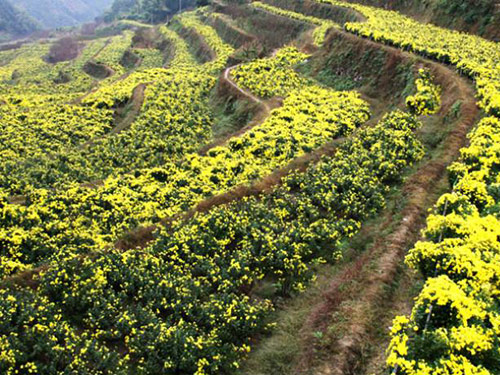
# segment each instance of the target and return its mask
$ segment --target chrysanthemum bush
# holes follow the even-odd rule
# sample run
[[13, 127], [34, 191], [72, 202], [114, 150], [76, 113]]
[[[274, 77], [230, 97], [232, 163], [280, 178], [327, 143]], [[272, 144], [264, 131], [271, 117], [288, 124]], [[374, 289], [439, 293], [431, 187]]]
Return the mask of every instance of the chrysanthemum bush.
[[275, 96], [281, 96], [286, 97], [292, 90], [307, 84], [307, 80], [293, 70], [293, 66], [307, 59], [308, 55], [301, 52], [295, 47], [290, 46], [280, 49], [275, 56], [253, 61], [239, 66], [231, 72], [235, 82], [240, 86], [246, 88], [256, 95], [265, 98], [269, 98]]
[[389, 366], [398, 368], [401, 374], [497, 374], [500, 370], [500, 313], [498, 303], [500, 292], [500, 222], [498, 218], [500, 197], [499, 181], [500, 161], [500, 120], [493, 117], [484, 118], [470, 135], [470, 146], [461, 151], [462, 159], [450, 167], [454, 190], [442, 196], [427, 221], [425, 232], [426, 240], [418, 243], [409, 253], [406, 259], [408, 265], [421, 271], [426, 281], [409, 318], [397, 317], [392, 329], [392, 340], [387, 361]]
[[500, 117], [500, 50], [497, 43], [472, 35], [427, 24], [420, 23], [395, 11], [391, 11], [349, 2], [334, 0], [315, 0], [319, 2], [331, 4], [336, 6], [347, 7], [359, 12], [366, 18], [366, 22], [348, 22], [343, 27], [348, 31], [372, 39], [377, 42], [396, 46], [409, 51], [414, 52], [438, 61], [455, 65], [459, 71], [473, 79], [478, 93], [478, 105], [490, 115]]
[[[0, 235], [2, 243], [2, 258], [10, 261], [9, 270], [1, 269], [4, 275], [12, 272], [12, 264], [16, 261], [19, 269], [50, 260], [56, 260], [69, 254], [86, 252], [93, 248], [113, 243], [116, 238], [131, 228], [158, 221], [163, 218], [172, 216], [190, 208], [205, 198], [225, 192], [239, 184], [247, 184], [270, 173], [275, 169], [286, 166], [293, 159], [313, 150], [337, 137], [350, 134], [369, 118], [368, 105], [354, 92], [338, 92], [317, 87], [310, 87], [297, 90], [286, 99], [282, 108], [275, 110], [265, 122], [242, 136], [229, 141], [226, 145], [211, 149], [204, 157], [190, 152], [179, 162], [164, 161], [162, 167], [139, 169], [133, 173], [115, 177], [109, 177], [96, 187], [88, 187], [75, 184], [55, 191], [40, 189], [29, 192], [26, 206], [10, 205], [3, 208]], [[160, 150], [149, 150], [152, 156], [162, 157]], [[179, 146], [176, 142], [165, 147]], [[190, 106], [197, 103], [186, 102]]]
[[[208, 103], [208, 97], [216, 82], [216, 70], [225, 65], [229, 55], [233, 50], [218, 37], [214, 30], [202, 25], [195, 14], [188, 12], [179, 17], [183, 23], [185, 18], [189, 20], [189, 27], [198, 28], [204, 32], [213, 49], [219, 53], [214, 61], [199, 65], [189, 53], [186, 43], [174, 32], [162, 26], [160, 30], [172, 44], [175, 54], [169, 68], [142, 69], [119, 81], [102, 82], [98, 89], [83, 98], [83, 106], [67, 103], [68, 98], [63, 95], [13, 95], [6, 97], [6, 104], [0, 107], [0, 113], [5, 120], [2, 124], [3, 133], [0, 137], [4, 141], [0, 150], [4, 157], [0, 162], [0, 186], [10, 190], [11, 194], [26, 194], [33, 188], [65, 188], [68, 184], [102, 180], [110, 176], [129, 172], [135, 169], [159, 166], [182, 157], [187, 153], [196, 151], [200, 146], [210, 140], [213, 118]], [[116, 106], [125, 104], [130, 99], [135, 88], [142, 83], [146, 84], [143, 107], [140, 114], [130, 126], [117, 134], [105, 135], [113, 127], [113, 111]]]
[[[442, 197], [436, 205], [434, 213], [429, 216], [425, 235], [428, 239], [417, 244], [407, 257], [407, 264], [420, 270], [427, 279], [410, 317], [398, 317], [394, 320], [387, 364], [399, 374], [413, 375], [430, 374], [495, 374], [500, 372], [498, 281], [500, 277], [498, 204], [500, 197], [499, 180], [500, 84], [500, 51], [497, 44], [478, 37], [417, 22], [396, 12], [335, 0], [317, 0], [324, 3], [352, 8], [366, 17], [366, 22], [344, 24], [346, 30], [382, 43], [396, 46], [442, 62], [453, 64], [463, 73], [474, 79], [479, 99], [478, 104], [490, 117], [484, 118], [470, 135], [471, 145], [462, 150], [462, 160], [450, 167], [453, 192]], [[439, 93], [423, 74], [417, 82], [418, 93], [407, 99], [408, 108], [415, 114], [429, 114], [439, 109]]]
[[[130, 372], [148, 374], [213, 374], [237, 369], [241, 359], [250, 349], [250, 338], [267, 328], [266, 318], [273, 307], [270, 300], [254, 297], [253, 288], [264, 279], [274, 283], [277, 293], [285, 294], [302, 289], [314, 275], [312, 265], [340, 257], [340, 244], [359, 229], [361, 221], [383, 208], [389, 186], [399, 180], [403, 170], [423, 156], [423, 149], [413, 132], [421, 125], [413, 115], [399, 111], [388, 113], [375, 127], [363, 129], [340, 146], [334, 158], [325, 158], [302, 174], [294, 173], [269, 194], [244, 199], [195, 216], [187, 221], [175, 221], [158, 233], [154, 244], [143, 250], [97, 252], [87, 257], [71, 256], [51, 266], [39, 276], [37, 290], [13, 288], [1, 291], [0, 338], [4, 356], [0, 357], [0, 367], [7, 373], [15, 373], [28, 366], [39, 374], [53, 374], [47, 364], [57, 364], [57, 373], [71, 370], [84, 374], [125, 374]], [[13, 311], [36, 311], [43, 304], [48, 310], [47, 317], [33, 314], [35, 319], [21, 318]], [[57, 343], [63, 340], [69, 350], [58, 352]], [[25, 334], [36, 330], [37, 336]]]
[[416, 94], [406, 98], [406, 105], [411, 112], [417, 115], [428, 115], [436, 113], [440, 108], [441, 104], [440, 87], [433, 84], [431, 74], [425, 69], [420, 69], [418, 73], [419, 77], [415, 80], [416, 90]]

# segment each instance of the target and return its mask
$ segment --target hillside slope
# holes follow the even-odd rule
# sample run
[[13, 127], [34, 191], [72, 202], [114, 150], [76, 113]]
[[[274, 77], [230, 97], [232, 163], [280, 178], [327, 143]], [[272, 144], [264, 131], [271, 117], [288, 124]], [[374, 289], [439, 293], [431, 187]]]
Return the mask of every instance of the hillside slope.
[[[0, 46], [0, 374], [70, 375], [500, 375], [500, 48], [489, 39], [426, 23], [432, 4], [458, 3], [462, 0], [420, 0], [428, 5], [417, 20], [400, 12], [341, 0], [211, 0], [193, 0], [199, 7], [190, 11], [187, 0], [116, 0], [102, 19], [79, 28], [54, 30]], [[406, 2], [412, 13], [419, 7], [416, 0], [366, 0], [388, 6]], [[465, 10], [458, 12], [452, 28], [458, 28]], [[117, 9], [116, 22], [105, 22]]]
[[16, 0], [16, 6], [24, 11], [41, 23], [44, 28], [54, 28], [64, 26], [72, 26], [84, 22], [90, 21], [104, 12], [111, 4], [113, 0]]
[[27, 34], [37, 29], [39, 26], [35, 20], [34, 20], [25, 13], [19, 10], [6, 0], [0, 0], [0, 37], [2, 34], [17, 35], [22, 35]]

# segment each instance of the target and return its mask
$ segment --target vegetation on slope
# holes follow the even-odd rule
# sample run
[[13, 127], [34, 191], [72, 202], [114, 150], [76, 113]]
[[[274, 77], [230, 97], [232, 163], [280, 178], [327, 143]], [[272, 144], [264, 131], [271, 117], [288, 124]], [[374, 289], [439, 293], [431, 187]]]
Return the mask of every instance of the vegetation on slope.
[[[335, 262], [344, 252], [346, 243], [365, 222], [383, 209], [390, 189], [397, 186], [409, 167], [423, 158], [426, 152], [418, 137], [424, 117], [438, 112], [441, 104], [440, 91], [429, 71], [420, 68], [415, 84], [400, 90], [406, 104], [368, 123], [369, 107], [358, 92], [329, 89], [295, 71], [298, 65], [312, 76], [309, 54], [288, 45], [266, 58], [227, 68], [235, 49], [224, 42], [214, 29], [202, 21], [209, 18], [206, 10], [180, 13], [169, 25], [155, 28], [165, 39], [169, 68], [158, 51], [149, 48], [136, 53], [130, 30], [105, 40], [93, 39], [69, 61], [47, 61], [54, 44], [29, 45], [0, 55], [1, 168], [5, 169], [0, 180], [0, 369], [1, 373], [75, 374], [188, 374], [205, 375], [237, 371], [256, 338], [270, 327], [268, 318], [277, 301], [303, 290], [314, 277], [315, 266], [326, 261]], [[408, 258], [410, 264], [421, 269], [428, 280], [410, 318], [396, 319], [388, 364], [403, 375], [473, 369], [482, 374], [498, 371], [498, 272], [497, 268], [498, 164], [498, 52], [494, 45], [482, 39], [419, 24], [396, 13], [332, 0], [320, 0], [331, 5], [352, 7], [366, 17], [366, 23], [346, 23], [345, 30], [458, 66], [461, 72], [475, 78], [479, 104], [489, 116], [471, 136], [471, 148], [464, 149], [462, 162], [451, 167], [456, 182], [453, 192], [436, 205], [455, 211], [448, 218], [429, 217], [428, 241], [415, 247]], [[215, 115], [210, 99], [223, 68], [225, 81], [233, 71], [235, 89], [269, 98], [284, 97], [282, 107], [269, 111], [264, 122], [208, 148], [200, 147], [211, 141]], [[332, 23], [258, 2], [255, 7], [220, 7], [232, 15], [243, 9], [236, 24], [257, 33], [259, 24], [241, 14], [250, 14], [267, 20], [292, 18], [295, 22], [316, 25], [316, 31], [301, 34], [308, 52], [336, 42], [324, 32], [347, 35]], [[108, 69], [109, 76], [94, 80], [84, 72], [89, 63]], [[135, 247], [119, 240], [141, 226], [148, 226]], [[134, 115], [125, 130], [116, 122], [127, 105], [134, 105]], [[446, 169], [429, 163], [439, 177]], [[413, 80], [413, 74], [403, 75], [403, 84]], [[189, 50], [207, 54], [197, 60]], [[298, 159], [306, 161], [298, 170], [293, 169]], [[153, 8], [166, 2], [144, 2]], [[69, 80], [60, 80], [60, 72], [68, 73]], [[261, 181], [276, 174], [275, 182]], [[143, 96], [137, 106], [134, 96]]]
[[10, 3], [9, 0], [0, 0], [0, 40], [1, 42], [2, 33], [5, 37], [8, 35], [26, 35], [36, 30], [42, 26], [26, 13], [21, 11]]
[[181, 10], [191, 8], [194, 6], [203, 6], [210, 3], [206, 0], [127, 0], [114, 0], [110, 10], [105, 14], [105, 20], [108, 21], [119, 18], [126, 18], [145, 21], [152, 23], [157, 23], [163, 21], [165, 21]]

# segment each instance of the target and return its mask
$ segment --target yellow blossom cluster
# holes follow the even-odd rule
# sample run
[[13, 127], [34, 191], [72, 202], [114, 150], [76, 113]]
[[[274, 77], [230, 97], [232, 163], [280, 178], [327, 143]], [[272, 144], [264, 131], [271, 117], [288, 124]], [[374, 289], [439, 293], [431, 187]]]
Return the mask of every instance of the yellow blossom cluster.
[[264, 98], [269, 98], [275, 96], [279, 96], [286, 97], [292, 90], [307, 84], [307, 80], [293, 70], [293, 66], [307, 59], [308, 55], [301, 52], [295, 47], [289, 46], [279, 50], [276, 55], [268, 58], [260, 59], [238, 66], [236, 69], [232, 70], [231, 74], [237, 84], [250, 90], [254, 94]]
[[[421, 125], [412, 114], [396, 111], [387, 114], [376, 126], [363, 129], [340, 146], [334, 157], [323, 159], [304, 173], [293, 173], [283, 183], [268, 194], [247, 198], [193, 217], [188, 220], [176, 220], [156, 234], [157, 240], [145, 249], [99, 251], [87, 257], [72, 255], [58, 261], [39, 276], [37, 291], [28, 288], [0, 290], [0, 369], [9, 374], [18, 374], [28, 367], [43, 375], [55, 372], [121, 375], [132, 373], [159, 374], [179, 371], [188, 374], [208, 375], [237, 370], [240, 361], [250, 350], [250, 339], [267, 328], [266, 317], [273, 308], [271, 300], [250, 298], [247, 293], [263, 278], [273, 282], [277, 294], [301, 289], [313, 276], [311, 266], [328, 258], [339, 258], [342, 241], [359, 230], [361, 221], [383, 208], [385, 194], [404, 169], [423, 156], [423, 150], [414, 132]], [[308, 92], [298, 93], [291, 101], [290, 107], [278, 112], [266, 133], [278, 125], [277, 120], [288, 122], [292, 110], [310, 111], [320, 96], [326, 103], [336, 94], [338, 102], [353, 94], [318, 89], [309, 93], [308, 103], [298, 101]], [[237, 155], [253, 141], [263, 143], [259, 135], [231, 145]], [[275, 145], [282, 144], [288, 139], [300, 140], [291, 132]], [[166, 178], [157, 169], [155, 178]], [[247, 154], [254, 164], [257, 155]], [[317, 131], [309, 119], [311, 133]], [[348, 102], [337, 103], [338, 107], [346, 107]], [[316, 116], [321, 119], [328, 124], [328, 117]], [[333, 111], [324, 108], [324, 115]], [[50, 364], [57, 364], [57, 369], [50, 368]]]
[[488, 114], [500, 117], [500, 50], [498, 43], [486, 40], [480, 37], [427, 24], [420, 23], [397, 12], [338, 0], [315, 0], [319, 2], [350, 8], [360, 13], [366, 18], [366, 22], [350, 22], [343, 25], [346, 30], [382, 43], [396, 46], [409, 51], [414, 52], [438, 61], [455, 65], [460, 71], [473, 79], [478, 92], [479, 104]]
[[[178, 163], [168, 160], [179, 145], [174, 139], [175, 132], [170, 140], [144, 151], [149, 153], [146, 162], [156, 161], [161, 168], [138, 169], [134, 172], [118, 177], [112, 176], [104, 180], [101, 185], [91, 188], [79, 185], [70, 185], [56, 191], [34, 190], [27, 195], [28, 206], [9, 205], [4, 208], [0, 237], [4, 244], [2, 258], [17, 262], [21, 268], [23, 264], [36, 264], [70, 254], [86, 252], [90, 249], [110, 243], [129, 228], [158, 221], [162, 218], [172, 216], [190, 208], [204, 198], [222, 193], [239, 184], [249, 183], [287, 164], [295, 158], [320, 146], [336, 137], [349, 134], [368, 119], [368, 105], [355, 92], [338, 92], [317, 87], [310, 87], [293, 92], [285, 101], [283, 107], [275, 110], [263, 124], [221, 146], [212, 149], [204, 156], [189, 153]], [[129, 157], [130, 163], [139, 163], [142, 159], [132, 153], [125, 156], [110, 153], [105, 161], [112, 160], [116, 163]], [[182, 124], [182, 117], [172, 118], [172, 126], [195, 130]], [[147, 118], [149, 128], [155, 119], [151, 111]], [[169, 87], [179, 95], [186, 95], [186, 90], [179, 90]], [[186, 101], [187, 106], [195, 105], [188, 94]], [[173, 103], [179, 107], [181, 103], [178, 95]], [[179, 82], [185, 83], [186, 76], [179, 76]], [[88, 169], [100, 167], [96, 164], [88, 165]], [[159, 125], [164, 118], [159, 115]], [[169, 127], [170, 131], [178, 129]]]
[[469, 136], [470, 146], [461, 150], [461, 160], [450, 167], [454, 188], [453, 192], [444, 194], [437, 203], [433, 214], [428, 217], [425, 233], [427, 240], [417, 243], [405, 259], [408, 265], [421, 271], [426, 278], [424, 287], [417, 299], [410, 319], [399, 317], [393, 329], [387, 364], [392, 367], [397, 366], [403, 375], [471, 373], [488, 375], [498, 373], [500, 346], [500, 312], [497, 304], [500, 294], [500, 221], [498, 217], [500, 197], [500, 120], [494, 117], [488, 117], [483, 119]]
[[[36, 95], [26, 95], [12, 96], [5, 98], [6, 102], [0, 106], [0, 186], [8, 190], [13, 194], [22, 194], [26, 187], [40, 178], [40, 173], [50, 173], [50, 170], [44, 170], [38, 166], [42, 160], [49, 160], [54, 161], [54, 154], [62, 154], [63, 150], [74, 148], [95, 137], [100, 137], [112, 128], [113, 112], [105, 109], [97, 110], [70, 104], [60, 104], [64, 97], [58, 96], [50, 96], [42, 98]], [[40, 98], [41, 104], [31, 99], [35, 97]], [[46, 176], [53, 183], [55, 176]], [[33, 177], [26, 177], [30, 172]]]
[[93, 59], [97, 64], [102, 64], [110, 68], [114, 71], [114, 77], [108, 78], [111, 80], [115, 79], [126, 72], [126, 68], [122, 66], [120, 62], [126, 50], [130, 48], [132, 42], [132, 38], [134, 33], [129, 30], [125, 30], [122, 34], [112, 37], [110, 41]]
[[[216, 78], [207, 72], [214, 73], [214, 67], [224, 65], [228, 57], [228, 46], [204, 29], [206, 34], [210, 34], [213, 49], [224, 52], [214, 62], [198, 65], [188, 51], [186, 43], [174, 32], [163, 27], [159, 30], [173, 43], [176, 57], [170, 62], [171, 68], [140, 69], [124, 79], [117, 81], [106, 80], [100, 83], [100, 88], [82, 99], [84, 106], [60, 104], [66, 97], [49, 95], [45, 98], [37, 94], [6, 97], [6, 104], [0, 107], [0, 111], [6, 120], [3, 134], [5, 149], [0, 167], [3, 171], [1, 185], [10, 190], [12, 194], [25, 194], [32, 188], [51, 188], [75, 182], [99, 181], [113, 174], [129, 172], [135, 169], [157, 166], [182, 156], [187, 152], [193, 152], [210, 138], [213, 119], [208, 108], [208, 96], [216, 82]], [[142, 83], [147, 84], [140, 115], [128, 128], [105, 136], [112, 127], [114, 106], [126, 103], [130, 99], [135, 88]], [[182, 17], [188, 17], [195, 27], [194, 15], [186, 12]]]
[[440, 88], [432, 83], [432, 79], [430, 73], [424, 69], [420, 69], [418, 73], [419, 77], [415, 80], [416, 90], [416, 94], [406, 98], [406, 105], [413, 114], [427, 116], [435, 113], [439, 110], [441, 105], [440, 98]]
[[[427, 241], [419, 242], [409, 254], [407, 260], [410, 266], [420, 269], [427, 279], [413, 309], [410, 319], [399, 317], [395, 318], [387, 363], [401, 374], [412, 375], [435, 374], [495, 374], [500, 371], [499, 314], [498, 304], [500, 271], [498, 205], [500, 201], [499, 187], [500, 101], [500, 50], [497, 43], [485, 40], [479, 37], [420, 23], [394, 12], [353, 3], [335, 0], [316, 0], [325, 3], [350, 8], [359, 12], [366, 18], [366, 22], [344, 24], [346, 30], [382, 43], [396, 46], [457, 67], [460, 71], [474, 79], [478, 92], [479, 104], [491, 117], [484, 118], [470, 136], [471, 145], [462, 150], [462, 160], [450, 167], [454, 187], [453, 193], [444, 195], [437, 204], [433, 215], [429, 216], [426, 232]], [[439, 109], [439, 93], [424, 77], [417, 81], [417, 94], [407, 99], [408, 108], [415, 114], [431, 114]]]

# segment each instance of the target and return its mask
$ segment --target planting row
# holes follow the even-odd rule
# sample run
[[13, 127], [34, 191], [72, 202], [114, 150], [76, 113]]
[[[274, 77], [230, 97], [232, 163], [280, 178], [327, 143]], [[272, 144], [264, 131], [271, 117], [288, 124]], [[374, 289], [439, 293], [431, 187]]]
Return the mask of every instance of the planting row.
[[500, 193], [499, 184], [500, 158], [500, 121], [494, 117], [484, 118], [470, 135], [470, 146], [461, 151], [461, 161], [450, 166], [451, 178], [454, 183], [453, 192], [443, 195], [436, 204], [433, 213], [428, 217], [424, 241], [418, 242], [408, 255], [406, 261], [409, 266], [421, 271], [426, 280], [409, 318], [402, 316], [396, 318], [392, 328], [392, 339], [387, 362], [390, 367], [397, 367], [399, 374], [413, 375], [428, 374], [497, 374], [500, 370], [500, 308], [499, 304], [500, 288]]
[[[172, 62], [180, 65], [167, 69], [148, 69], [135, 72], [128, 77], [115, 83], [108, 83], [82, 100], [84, 107], [60, 103], [65, 98], [51, 96], [45, 101], [35, 104], [29, 103], [33, 108], [19, 116], [21, 106], [27, 101], [24, 95], [9, 101], [13, 106], [1, 106], [0, 110], [5, 112], [6, 119], [4, 133], [6, 158], [0, 163], [3, 172], [0, 184], [9, 194], [25, 194], [34, 188], [62, 187], [73, 182], [98, 181], [107, 177], [143, 168], [150, 168], [181, 157], [187, 152], [193, 152], [210, 139], [213, 119], [208, 104], [208, 96], [216, 82], [215, 76], [206, 74], [208, 70], [213, 71], [214, 65], [196, 65], [183, 40], [173, 32], [165, 28], [175, 48], [175, 56]], [[113, 118], [111, 109], [128, 101], [134, 90], [141, 83], [147, 84], [144, 95], [144, 102], [139, 117], [127, 128], [116, 134], [102, 137], [111, 127]], [[210, 43], [225, 54], [216, 58], [217, 64], [223, 65], [228, 58], [226, 44], [212, 36]], [[89, 117], [89, 122], [80, 122], [84, 113]], [[89, 140], [93, 141], [82, 148], [81, 144]], [[53, 100], [51, 107], [46, 103]], [[39, 94], [36, 99], [41, 100]]]
[[133, 32], [125, 30], [122, 34], [112, 37], [110, 43], [105, 46], [93, 59], [97, 64], [101, 64], [111, 68], [116, 76], [119, 76], [127, 71], [125, 68], [120, 62], [124, 54], [130, 47], [132, 42]]
[[[130, 174], [105, 179], [100, 185], [92, 188], [74, 184], [56, 191], [34, 190], [27, 192], [27, 205], [3, 205], [2, 210], [0, 232], [2, 275], [6, 275], [49, 260], [60, 260], [69, 255], [88, 252], [112, 243], [126, 231], [183, 212], [205, 198], [222, 193], [239, 184], [247, 184], [268, 174], [275, 169], [337, 137], [349, 134], [368, 119], [368, 105], [354, 92], [339, 92], [313, 87], [296, 90], [285, 101], [283, 107], [274, 111], [264, 123], [238, 138], [230, 140], [227, 145], [214, 148], [205, 156], [187, 154], [177, 163], [168, 159], [177, 152], [183, 152], [192, 145], [185, 140], [191, 136], [181, 132], [192, 132], [194, 140], [204, 128], [205, 117], [186, 118], [186, 113], [199, 109], [201, 100], [192, 100], [190, 93], [205, 90], [199, 83], [206, 82], [206, 75], [191, 73], [193, 79], [186, 88], [186, 76], [173, 76], [171, 81], [159, 87], [163, 91], [175, 92], [177, 96], [156, 94], [161, 98], [162, 107], [181, 110], [176, 114], [161, 112], [155, 117], [150, 110], [145, 120], [150, 130], [157, 121], [159, 127], [172, 133], [167, 141], [155, 137], [148, 141], [149, 149], [131, 149], [126, 153], [119, 147], [102, 150], [106, 162], [101, 165], [91, 159], [85, 170], [90, 173], [117, 165], [124, 168], [153, 161], [162, 168], [138, 169]], [[48, 179], [58, 171], [65, 171], [55, 165], [50, 175], [42, 176]], [[141, 134], [137, 134], [138, 146], [143, 145]], [[170, 121], [168, 128], [163, 125], [164, 121]]]
[[[340, 146], [334, 157], [325, 158], [302, 174], [294, 173], [270, 194], [246, 199], [199, 214], [187, 221], [177, 221], [161, 231], [156, 242], [144, 250], [98, 252], [89, 257], [71, 256], [61, 260], [40, 275], [36, 290], [14, 287], [0, 292], [0, 369], [7, 374], [28, 369], [40, 375], [69, 372], [81, 374], [216, 374], [237, 369], [241, 359], [250, 349], [250, 339], [266, 328], [265, 318], [273, 308], [271, 301], [263, 296], [255, 298], [255, 287], [265, 280], [273, 285], [275, 292], [285, 294], [303, 288], [313, 275], [311, 267], [324, 259], [335, 259], [340, 256], [341, 243], [359, 229], [361, 221], [381, 209], [389, 186], [397, 181], [404, 169], [422, 157], [423, 149], [413, 132], [421, 125], [412, 114], [396, 111], [385, 116], [375, 127], [363, 129]], [[256, 165], [264, 166], [278, 158], [293, 157], [329, 138], [344, 128], [344, 132], [366, 119], [366, 107], [354, 94], [307, 88], [293, 93], [282, 109], [276, 110], [266, 125], [218, 150], [206, 158], [198, 157], [191, 161], [192, 174], [185, 173], [183, 181], [161, 171], [151, 172], [154, 178], [176, 179], [177, 189], [182, 190], [199, 174], [203, 183], [222, 185], [224, 173], [239, 174]], [[203, 166], [210, 162], [219, 171], [208, 175]], [[235, 159], [239, 165], [227, 165]], [[203, 189], [203, 184], [192, 188]]]
[[225, 66], [230, 55], [234, 53], [234, 48], [228, 44], [223, 42], [213, 27], [202, 23], [196, 12], [188, 12], [176, 17], [182, 26], [188, 29], [192, 29], [202, 36], [207, 45], [215, 52], [216, 57], [213, 61], [203, 64], [204, 71], [208, 74], [218, 74]]
[[308, 55], [299, 51], [294, 47], [290, 46], [281, 49], [272, 57], [257, 60], [243, 64], [232, 70], [231, 74], [235, 82], [241, 87], [247, 88], [254, 94], [264, 98], [268, 98], [276, 96], [286, 97], [292, 90], [307, 84], [307, 80], [293, 70], [293, 66], [308, 59]]
[[359, 12], [367, 18], [366, 22], [354, 23], [346, 23], [344, 26], [346, 30], [371, 39], [378, 42], [397, 46], [409, 51], [414, 52], [438, 61], [455, 65], [460, 71], [473, 79], [476, 85], [479, 99], [479, 105], [489, 114], [500, 117], [500, 50], [498, 43], [486, 40], [480, 37], [427, 24], [422, 24], [397, 12], [336, 0], [316, 0], [316, 1], [349, 8]]
[[[160, 165], [167, 161], [181, 156], [187, 151], [193, 151], [210, 138], [212, 118], [205, 99], [215, 83], [213, 78], [194, 72], [181, 76], [174, 71], [161, 73], [162, 80], [149, 87], [145, 94], [145, 104], [140, 116], [129, 128], [119, 133], [97, 139], [90, 145], [78, 148], [77, 128], [85, 126], [82, 136], [99, 135], [97, 130], [107, 126], [109, 130], [113, 111], [91, 107], [79, 107], [54, 103], [57, 108], [52, 115], [42, 118], [36, 117], [31, 123], [40, 125], [32, 131], [38, 131], [32, 138], [33, 150], [23, 158], [23, 154], [26, 150], [27, 130], [16, 136], [16, 128], [11, 125], [6, 126], [12, 130], [6, 133], [10, 143], [15, 141], [16, 151], [12, 158], [2, 160], [2, 187], [9, 190], [11, 194], [25, 194], [33, 187], [40, 188], [60, 187], [72, 182], [82, 182], [100, 180], [112, 174], [124, 173], [141, 167]], [[63, 131], [64, 127], [58, 126], [49, 134], [52, 125], [69, 126], [67, 136]], [[88, 114], [89, 122], [84, 122], [76, 115]], [[59, 116], [62, 120], [60, 124], [55, 121], [58, 112], [63, 112]], [[26, 119], [20, 119], [19, 128], [26, 124]], [[68, 108], [72, 117], [66, 116], [64, 108]], [[60, 146], [72, 146], [71, 140], [76, 147], [57, 147]], [[42, 148], [44, 139], [48, 147]], [[34, 110], [33, 117], [38, 113]], [[74, 118], [75, 122], [67, 121]], [[59, 144], [54, 140], [60, 140]]]
[[[499, 208], [500, 196], [498, 192], [499, 176], [500, 112], [500, 51], [497, 44], [478, 37], [419, 23], [397, 13], [356, 4], [332, 0], [318, 1], [351, 8], [363, 14], [368, 20], [363, 23], [346, 23], [347, 30], [382, 43], [394, 45], [439, 61], [456, 65], [460, 71], [475, 80], [479, 98], [479, 104], [491, 117], [484, 118], [470, 135], [470, 146], [461, 151], [461, 161], [452, 165], [449, 170], [454, 192], [441, 196], [427, 222], [424, 241], [418, 242], [408, 255], [406, 261], [409, 266], [421, 271], [426, 280], [422, 290], [409, 317], [397, 317], [394, 321], [387, 362], [394, 373], [407, 375], [436, 374], [495, 374], [500, 372], [500, 307], [498, 303], [500, 279]], [[440, 103], [428, 99], [436, 96], [426, 77], [416, 82], [420, 92], [406, 100], [411, 112], [424, 114]]]

